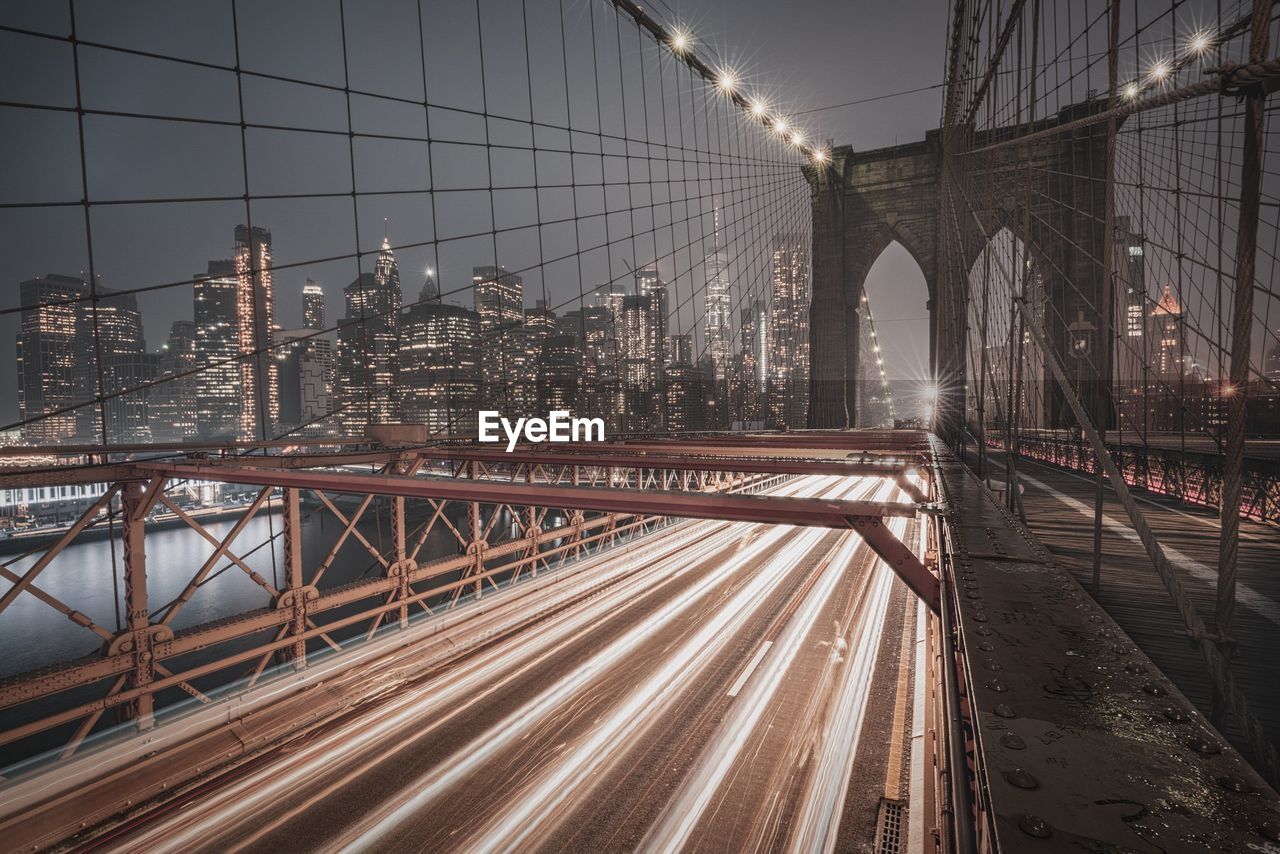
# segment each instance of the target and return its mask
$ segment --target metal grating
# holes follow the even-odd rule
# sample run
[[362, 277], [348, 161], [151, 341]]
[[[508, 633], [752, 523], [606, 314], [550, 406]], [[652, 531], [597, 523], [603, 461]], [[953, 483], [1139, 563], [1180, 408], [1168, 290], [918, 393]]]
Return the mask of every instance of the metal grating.
[[901, 801], [881, 798], [879, 806], [874, 848], [875, 854], [899, 854], [903, 849], [903, 829], [905, 809]]

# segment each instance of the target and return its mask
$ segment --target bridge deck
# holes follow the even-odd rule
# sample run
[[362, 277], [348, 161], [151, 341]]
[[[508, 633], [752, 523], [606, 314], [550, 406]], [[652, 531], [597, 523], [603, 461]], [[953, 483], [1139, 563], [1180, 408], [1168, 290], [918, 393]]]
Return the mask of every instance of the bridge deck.
[[[1113, 492], [1106, 490], [1100, 590], [1094, 597], [1202, 713], [1210, 713], [1211, 685], [1200, 654], [1190, 646], [1176, 610]], [[1280, 681], [1276, 677], [1275, 653], [1280, 649], [1280, 579], [1275, 556], [1280, 553], [1280, 529], [1242, 520], [1238, 568], [1238, 599], [1235, 631], [1239, 644], [1233, 670], [1273, 743], [1280, 747]], [[1094, 481], [1088, 476], [1028, 460], [1018, 463], [1029, 527], [1054, 556], [1088, 589], [1092, 580]], [[1214, 616], [1219, 524], [1212, 512], [1136, 492], [1147, 519], [1180, 574], [1185, 590], [1211, 630], [1216, 630]], [[1235, 722], [1229, 722], [1224, 734], [1248, 756], [1248, 751]], [[1002, 477], [1003, 457], [993, 456], [995, 477]]]
[[[983, 773], [981, 781], [993, 819], [990, 826], [1002, 850], [1081, 850], [1098, 845], [1171, 851], [1240, 850], [1247, 844], [1265, 844], [1267, 834], [1276, 834], [1277, 797], [1232, 749], [1204, 748], [1220, 740], [1204, 717], [1126, 636], [1124, 631], [1089, 598], [1063, 562], [1006, 513], [966, 467], [939, 446], [937, 467], [946, 505], [947, 555], [958, 582], [958, 630], [968, 664], [966, 686]], [[1070, 513], [1047, 504], [1028, 510], [1061, 522]], [[1081, 530], [1074, 532], [1074, 547], [1088, 549], [1088, 536]], [[1142, 603], [1144, 607], [1159, 604], [1153, 589]]]

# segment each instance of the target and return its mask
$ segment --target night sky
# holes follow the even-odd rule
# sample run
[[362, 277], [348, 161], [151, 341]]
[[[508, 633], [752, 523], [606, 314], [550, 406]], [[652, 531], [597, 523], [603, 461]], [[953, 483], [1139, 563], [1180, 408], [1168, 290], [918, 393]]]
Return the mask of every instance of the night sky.
[[[638, 56], [655, 56], [602, 2], [563, 0], [567, 54], [560, 53], [561, 17], [557, 2], [527, 0], [528, 73], [520, 0], [479, 0], [484, 50], [477, 43], [476, 0], [423, 3], [427, 100], [441, 109], [352, 95], [351, 120], [356, 130], [409, 139], [357, 138], [351, 152], [346, 135], [249, 128], [242, 159], [239, 98], [248, 122], [346, 131], [348, 102], [341, 91], [245, 75], [239, 91], [234, 72], [81, 46], [82, 102], [92, 109], [199, 119], [210, 123], [95, 115], [84, 117], [89, 198], [129, 203], [95, 205], [91, 221], [95, 269], [105, 287], [136, 288], [189, 280], [211, 259], [231, 257], [233, 227], [246, 220], [245, 181], [251, 196], [330, 193], [332, 197], [253, 199], [251, 221], [272, 231], [276, 266], [349, 253], [357, 233], [361, 251], [375, 251], [385, 232], [394, 246], [489, 230], [490, 200], [483, 147], [434, 144], [434, 183], [426, 159], [426, 122], [434, 139], [485, 140], [481, 112], [560, 123], [576, 128], [595, 128], [591, 27], [601, 45], [620, 38], [593, 59], [613, 68], [599, 92], [603, 126], [633, 129], [660, 86], [641, 93]], [[934, 84], [942, 78], [946, 9], [935, 1], [855, 2], [746, 0], [731, 3], [701, 0], [649, 7], [657, 18], [690, 28], [703, 55], [731, 64], [747, 88], [789, 113]], [[344, 80], [342, 25], [337, 2], [241, 2], [234, 28], [231, 3], [76, 3], [79, 39], [232, 67], [238, 46], [241, 68], [342, 88]], [[0, 310], [17, 306], [17, 282], [44, 273], [76, 274], [89, 269], [83, 209], [72, 203], [82, 197], [79, 140], [75, 112], [0, 106], [0, 203], [43, 206], [0, 208]], [[415, 1], [346, 3], [346, 76], [352, 89], [422, 101], [424, 72]], [[924, 279], [905, 251], [894, 245], [873, 269], [867, 285], [891, 377], [921, 377], [927, 357]], [[811, 137], [865, 149], [918, 139], [938, 122], [940, 89], [920, 94], [797, 116]], [[75, 107], [73, 52], [66, 42], [0, 31], [0, 102]], [[514, 146], [493, 159], [493, 186], [526, 187], [536, 165], [539, 186], [600, 178], [600, 158], [532, 157], [527, 123], [490, 121], [489, 140]], [[493, 262], [494, 241], [486, 237], [397, 250], [406, 301], [417, 298], [427, 266], [438, 269], [446, 299], [468, 305], [471, 267]], [[701, 302], [689, 289], [700, 275], [700, 260], [674, 237], [584, 255], [581, 276], [587, 289], [665, 252], [664, 279], [686, 270], [676, 301]], [[276, 275], [276, 322], [287, 329], [301, 324], [300, 286], [309, 277], [325, 286], [331, 325], [342, 316], [341, 289], [357, 275], [357, 261], [349, 258], [282, 269]], [[496, 224], [544, 221], [571, 213], [573, 195], [563, 191], [507, 189], [492, 194]], [[539, 248], [536, 231], [499, 236], [498, 261], [513, 270], [572, 251], [572, 232], [544, 230]], [[191, 317], [190, 284], [139, 295], [150, 350], [164, 343], [172, 320]], [[65, 3], [2, 2], [0, 25], [61, 36], [71, 31]], [[577, 300], [580, 279], [575, 257], [525, 274], [527, 304], [545, 292], [553, 304]], [[805, 185], [797, 179], [780, 196], [789, 213], [781, 219], [755, 214], [754, 224], [795, 224]], [[16, 378], [0, 371], [0, 421], [17, 420]], [[0, 314], [0, 352], [12, 357], [18, 315]], [[710, 203], [705, 203], [686, 237], [710, 232]], [[539, 131], [537, 146], [564, 145], [568, 134]], [[724, 235], [740, 249], [753, 242], [745, 229]], [[350, 196], [352, 160], [361, 196], [354, 210]], [[609, 216], [613, 240], [630, 226]], [[599, 201], [578, 196], [579, 215]], [[197, 202], [175, 201], [192, 196], [226, 198]], [[695, 322], [692, 305], [677, 327]]]

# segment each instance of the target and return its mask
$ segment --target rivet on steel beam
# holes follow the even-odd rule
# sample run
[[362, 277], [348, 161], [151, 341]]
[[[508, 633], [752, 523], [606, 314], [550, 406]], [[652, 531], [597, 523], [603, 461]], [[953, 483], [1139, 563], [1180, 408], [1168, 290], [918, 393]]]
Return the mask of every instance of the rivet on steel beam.
[[1157, 684], [1153, 683], [1147, 683], [1142, 686], [1142, 691], [1147, 694], [1153, 696], [1162, 696], [1165, 692], [1163, 688]]
[[1130, 662], [1124, 665], [1124, 670], [1131, 674], [1142, 674], [1147, 672], [1144, 666], [1137, 662]]
[[1026, 745], [1025, 741], [1019, 736], [1011, 732], [1006, 732], [1000, 739], [1001, 744], [1008, 749], [1017, 750], [1021, 750], [1025, 749]]
[[1052, 835], [1052, 831], [1047, 822], [1035, 815], [1027, 814], [1019, 817], [1017, 823], [1019, 828], [1025, 833], [1036, 838], [1048, 838]]
[[995, 647], [992, 643], [988, 641], [984, 641], [977, 646], [980, 651], [989, 652], [994, 651]]
[[982, 636], [988, 636], [992, 635], [992, 630], [987, 626], [977, 626], [974, 631], [977, 635]]
[[1280, 819], [1270, 818], [1262, 821], [1258, 828], [1259, 834], [1272, 841], [1276, 842], [1280, 842]]
[[1187, 722], [1189, 716], [1181, 710], [1173, 707], [1170, 707], [1165, 709], [1163, 713], [1167, 720], [1177, 723]]
[[1011, 707], [1006, 704], [1002, 703], [994, 706], [992, 710], [997, 716], [1008, 719], [1016, 718], [1017, 714]]
[[990, 659], [988, 659], [983, 661], [983, 667], [990, 671], [998, 671], [1002, 670], [1002, 666], [1000, 663]]
[[1007, 686], [999, 679], [993, 679], [986, 683], [986, 689], [999, 693], [1007, 692], [1008, 690]]
[[1026, 770], [1019, 767], [1015, 767], [1003, 773], [1005, 780], [1015, 787], [1029, 790], [1038, 788], [1039, 784], [1038, 780]]
[[1216, 778], [1216, 782], [1223, 788], [1233, 792], [1245, 794], [1253, 791], [1251, 786], [1242, 778], [1238, 776], [1228, 774]]
[[989, 621], [989, 617], [983, 613], [977, 613], [972, 616], [973, 620], [977, 622], [985, 622]]

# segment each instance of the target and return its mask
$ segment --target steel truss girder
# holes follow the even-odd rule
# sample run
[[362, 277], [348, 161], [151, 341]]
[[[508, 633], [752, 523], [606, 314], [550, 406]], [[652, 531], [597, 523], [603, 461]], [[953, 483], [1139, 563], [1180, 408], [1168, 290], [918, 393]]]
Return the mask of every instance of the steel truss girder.
[[511, 504], [545, 506], [601, 512], [615, 512], [756, 523], [841, 528], [851, 527], [858, 518], [911, 517], [917, 513], [914, 504], [692, 492], [668, 490], [626, 489], [484, 480], [470, 480], [329, 472], [262, 470], [250, 467], [212, 466], [177, 464], [139, 464], [143, 468], [174, 478], [240, 484], [322, 490], [354, 495], [382, 495], [478, 502], [485, 504]]
[[[600, 459], [558, 459], [545, 454], [461, 461], [452, 479], [410, 476], [428, 459], [461, 457], [456, 448], [422, 454], [415, 448], [352, 454], [364, 461], [383, 461], [394, 474], [373, 475], [260, 468], [282, 458], [254, 458], [252, 466], [234, 466], [222, 460], [197, 465], [121, 464], [115, 489], [131, 489], [130, 526], [138, 528], [135, 580], [145, 580], [145, 548], [141, 534], [147, 510], [163, 498], [163, 482], [172, 477], [262, 485], [258, 507], [274, 486], [285, 489], [287, 530], [297, 530], [297, 497], [301, 490], [366, 495], [360, 509], [342, 522], [349, 531], [376, 494], [394, 497], [393, 507], [403, 507], [404, 498], [423, 498], [436, 511], [424, 529], [441, 520], [465, 546], [478, 545], [474, 551], [418, 565], [403, 540], [403, 517], [393, 521], [396, 541], [382, 576], [322, 592], [315, 586], [328, 561], [321, 564], [308, 584], [298, 574], [300, 555], [286, 542], [287, 585], [275, 595], [277, 606], [177, 632], [167, 630], [167, 613], [154, 615], [145, 640], [146, 666], [140, 666], [138, 646], [106, 649], [97, 656], [10, 678], [0, 685], [0, 709], [74, 688], [114, 680], [105, 696], [0, 734], [0, 745], [79, 719], [78, 731], [64, 751], [69, 755], [107, 709], [122, 707], [143, 726], [150, 725], [151, 698], [159, 691], [176, 686], [207, 702], [189, 681], [256, 659], [255, 681], [273, 656], [304, 669], [307, 641], [333, 643], [326, 633], [366, 620], [405, 619], [410, 604], [424, 607], [431, 596], [473, 585], [478, 588], [498, 574], [570, 556], [593, 542], [601, 544], [672, 516], [855, 529], [904, 581], [933, 608], [937, 607], [937, 580], [883, 524], [884, 515], [914, 516], [914, 505], [726, 495], [715, 491], [757, 486], [783, 474], [890, 475], [914, 488], [901, 461], [793, 461], [771, 466], [739, 456], [706, 462], [680, 454], [636, 455], [634, 448], [617, 448], [624, 453], [602, 454]], [[443, 512], [449, 502], [506, 507], [523, 520], [536, 519], [539, 529], [547, 508], [568, 510], [568, 523], [552, 530], [531, 532], [527, 523], [520, 538], [486, 543], [493, 523], [469, 537], [455, 529]], [[270, 632], [271, 639], [246, 651], [236, 651], [197, 666], [169, 669], [163, 662], [260, 632]], [[317, 625], [314, 615], [375, 600], [356, 615]], [[460, 570], [460, 580], [415, 593], [412, 585]], [[492, 480], [487, 464], [514, 463], [512, 480]], [[593, 484], [616, 484], [620, 477], [627, 489], [605, 488]], [[228, 559], [238, 562], [225, 548], [235, 537], [227, 537], [221, 545]], [[606, 514], [585, 519], [582, 510]], [[698, 491], [691, 493], [671, 492], [672, 487]]]
[[[17, 677], [0, 686], [0, 708], [5, 708], [112, 677], [130, 673], [136, 665], [133, 654], [122, 652], [78, 660]], [[290, 650], [310, 639], [325, 640], [325, 633], [400, 609], [404, 605], [473, 583], [475, 575], [414, 594], [409, 602], [390, 601], [297, 634], [278, 635], [274, 640], [151, 682], [151, 690], [158, 691], [279, 650]], [[296, 622], [294, 612], [288, 608], [254, 611], [245, 615], [168, 634], [155, 640], [150, 650], [156, 662], [206, 649], [265, 630], [288, 628]], [[621, 525], [618, 516], [602, 516], [542, 533], [542, 540], [566, 539], [585, 530], [605, 530], [539, 553], [545, 559], [653, 521], [658, 517], [632, 517]], [[307, 613], [314, 615], [394, 592], [403, 582], [388, 575], [326, 591], [308, 604]], [[0, 746], [33, 734], [136, 699], [139, 692], [128, 689], [28, 724], [0, 733]], [[411, 584], [468, 568], [474, 559], [468, 554], [419, 565], [409, 576]], [[523, 539], [492, 546], [485, 558], [500, 559], [517, 555], [528, 545]], [[513, 569], [522, 562], [518, 559], [484, 571], [484, 578]]]
[[882, 524], [888, 516], [915, 516], [916, 508], [909, 504], [638, 489], [611, 489], [588, 486], [574, 486], [326, 472], [268, 471], [242, 467], [161, 464], [152, 468], [166, 476], [234, 483], [293, 487], [361, 495], [372, 494], [491, 503], [545, 506], [590, 511], [852, 529], [870, 533], [865, 537], [869, 545], [935, 613], [939, 603], [937, 577]]

